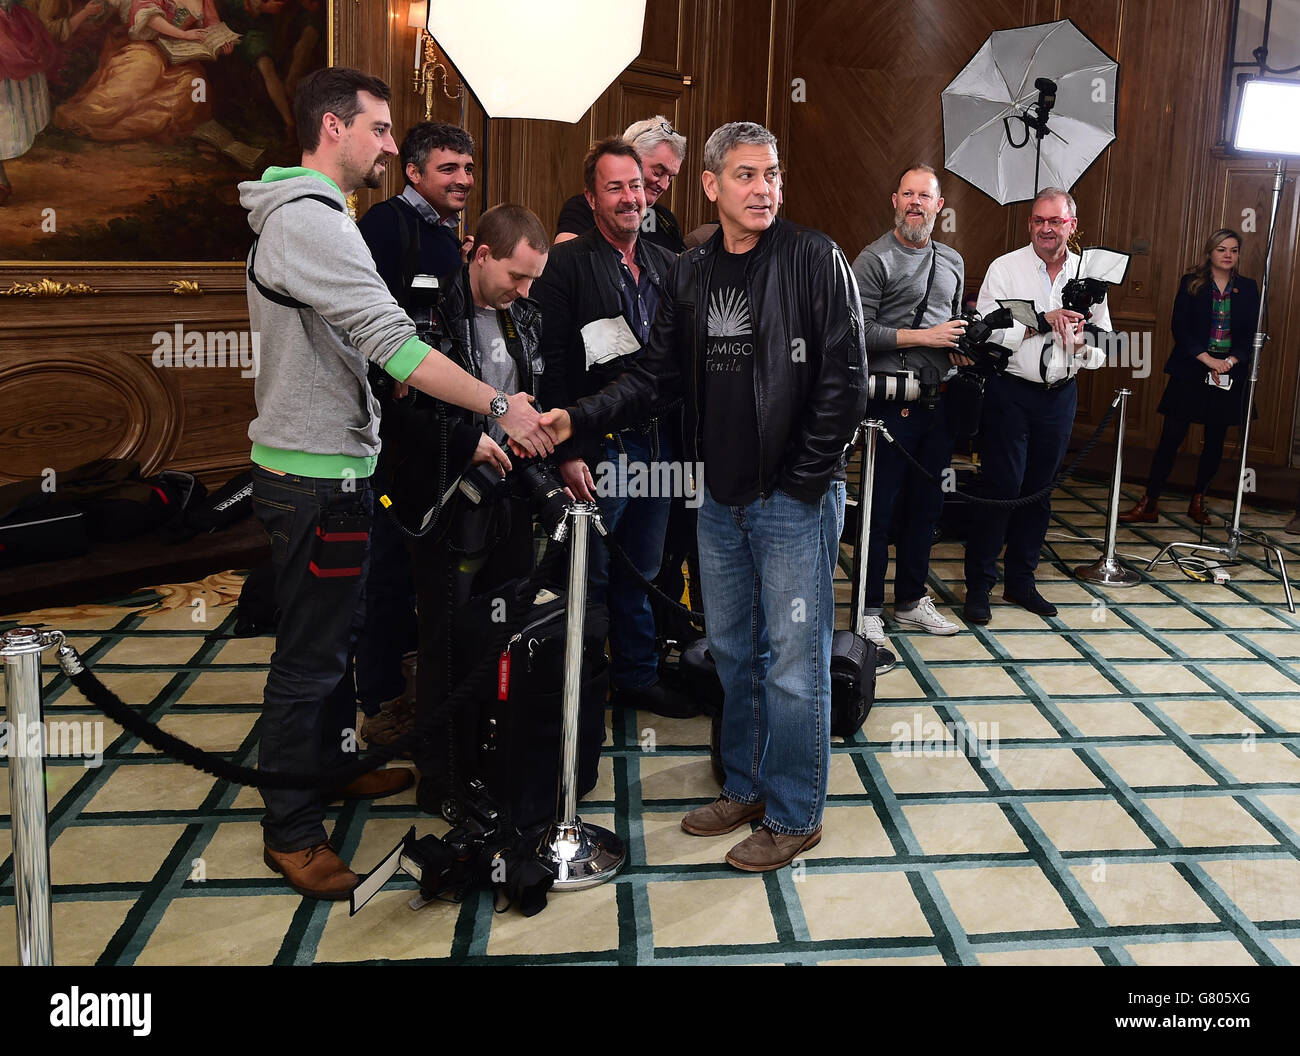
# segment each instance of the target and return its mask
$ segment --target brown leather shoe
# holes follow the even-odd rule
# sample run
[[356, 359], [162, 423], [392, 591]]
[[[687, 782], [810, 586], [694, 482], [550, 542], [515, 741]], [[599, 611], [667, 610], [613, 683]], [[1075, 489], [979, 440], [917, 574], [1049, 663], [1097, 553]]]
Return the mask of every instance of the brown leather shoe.
[[[400, 696], [382, 704], [379, 712], [373, 716], [368, 716], [363, 720], [359, 733], [362, 740], [368, 745], [388, 746], [414, 730], [416, 718], [414, 701], [407, 701], [404, 697]], [[400, 753], [404, 758], [413, 758], [413, 753], [408, 749]]]
[[1138, 503], [1129, 510], [1120, 514], [1117, 519], [1119, 523], [1156, 523], [1159, 517], [1158, 500], [1152, 499], [1145, 494]]
[[294, 890], [307, 897], [335, 901], [345, 900], [359, 882], [359, 878], [337, 854], [327, 841], [304, 850], [282, 853], [264, 846], [264, 862], [274, 871], [283, 875]]
[[1194, 494], [1191, 498], [1188, 508], [1188, 515], [1196, 524], [1204, 526], [1211, 523], [1211, 517], [1207, 509], [1204, 494]]
[[1297, 512], [1291, 519], [1283, 529], [1285, 533], [1293, 535], [1300, 535], [1300, 512]]
[[803, 852], [816, 846], [821, 841], [822, 829], [820, 825], [813, 833], [788, 835], [775, 833], [762, 825], [742, 842], [731, 849], [726, 856], [727, 863], [740, 870], [752, 872], [764, 872], [776, 870], [788, 865]]
[[721, 796], [712, 803], [689, 812], [682, 820], [681, 827], [687, 833], [699, 836], [714, 836], [726, 834], [748, 822], [761, 819], [765, 813], [765, 801], [750, 803], [740, 803]]
[[335, 789], [331, 794], [331, 800], [343, 799], [384, 798], [401, 792], [412, 786], [414, 778], [411, 770], [402, 766], [372, 771], [341, 787]]

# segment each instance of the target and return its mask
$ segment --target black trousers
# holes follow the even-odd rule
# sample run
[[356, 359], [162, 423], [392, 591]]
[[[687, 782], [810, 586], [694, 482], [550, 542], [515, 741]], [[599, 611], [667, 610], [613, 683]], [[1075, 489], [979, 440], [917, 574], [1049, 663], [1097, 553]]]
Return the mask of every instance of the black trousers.
[[[979, 441], [984, 493], [990, 497], [1004, 499], [1032, 495], [1050, 483], [1057, 473], [1067, 450], [1077, 406], [1077, 384], [1072, 380], [1054, 391], [1006, 375], [990, 379], [986, 390]], [[967, 592], [990, 593], [997, 581], [997, 556], [1005, 541], [1004, 580], [1006, 587], [1021, 594], [1034, 585], [1039, 556], [1050, 519], [1050, 495], [1014, 509], [985, 507], [972, 525], [964, 558]]]
[[[1146, 494], [1152, 499], [1158, 499], [1162, 492], [1176, 457], [1177, 452], [1189, 430], [1191, 421], [1166, 415], [1157, 448], [1153, 456]], [[1198, 463], [1194, 494], [1203, 495], [1221, 465], [1228, 423], [1206, 423], [1204, 427], [1204, 442]]]

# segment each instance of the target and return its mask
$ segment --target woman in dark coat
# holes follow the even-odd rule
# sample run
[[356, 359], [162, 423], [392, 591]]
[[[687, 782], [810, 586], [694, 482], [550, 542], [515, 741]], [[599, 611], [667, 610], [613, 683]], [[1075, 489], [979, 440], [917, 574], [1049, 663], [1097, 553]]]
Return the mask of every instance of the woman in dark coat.
[[1166, 417], [1143, 499], [1118, 518], [1122, 523], [1153, 523], [1159, 518], [1158, 501], [1178, 450], [1192, 423], [1204, 425], [1204, 440], [1188, 514], [1198, 525], [1209, 524], [1210, 517], [1205, 505], [1205, 493], [1221, 463], [1226, 432], [1230, 426], [1242, 424], [1259, 306], [1257, 283], [1236, 273], [1242, 237], [1232, 229], [1215, 230], [1206, 243], [1203, 263], [1183, 276], [1173, 309], [1172, 328], [1175, 344], [1164, 371], [1171, 376], [1157, 410]]

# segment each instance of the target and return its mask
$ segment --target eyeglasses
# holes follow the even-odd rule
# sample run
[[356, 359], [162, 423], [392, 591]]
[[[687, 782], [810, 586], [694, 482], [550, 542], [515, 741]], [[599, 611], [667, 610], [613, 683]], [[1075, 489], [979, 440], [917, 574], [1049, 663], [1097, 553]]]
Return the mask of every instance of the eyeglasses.
[[1030, 227], [1038, 227], [1047, 225], [1054, 230], [1059, 230], [1067, 223], [1074, 219], [1073, 217], [1064, 217], [1060, 216], [1048, 217], [1034, 215], [1029, 218]]

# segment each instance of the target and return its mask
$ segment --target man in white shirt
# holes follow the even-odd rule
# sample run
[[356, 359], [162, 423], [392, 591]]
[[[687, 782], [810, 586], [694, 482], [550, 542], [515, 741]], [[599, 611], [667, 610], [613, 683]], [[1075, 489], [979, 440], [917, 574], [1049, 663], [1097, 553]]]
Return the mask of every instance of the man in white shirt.
[[[1062, 289], [1077, 273], [1080, 259], [1066, 247], [1077, 226], [1075, 201], [1064, 189], [1052, 187], [1041, 190], [1032, 205], [1029, 223], [1030, 244], [991, 262], [977, 300], [983, 316], [997, 309], [999, 300], [1032, 300], [1039, 317], [1036, 331], [1019, 323], [993, 334], [992, 339], [1013, 351], [1005, 374], [988, 381], [979, 444], [986, 496], [1004, 499], [1033, 494], [1052, 482], [1067, 451], [1077, 404], [1076, 370], [1097, 368], [1106, 361], [1102, 350], [1088, 345], [1083, 326], [1108, 332], [1111, 322], [1105, 298], [1092, 308], [1088, 317], [1062, 307]], [[987, 506], [970, 531], [965, 558], [966, 600], [963, 616], [968, 623], [987, 624], [991, 617], [989, 595], [997, 580], [996, 560], [1005, 541], [1003, 598], [1041, 616], [1055, 616], [1058, 610], [1036, 590], [1035, 573], [1050, 517], [1050, 496], [1012, 510]]]

